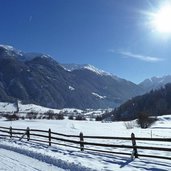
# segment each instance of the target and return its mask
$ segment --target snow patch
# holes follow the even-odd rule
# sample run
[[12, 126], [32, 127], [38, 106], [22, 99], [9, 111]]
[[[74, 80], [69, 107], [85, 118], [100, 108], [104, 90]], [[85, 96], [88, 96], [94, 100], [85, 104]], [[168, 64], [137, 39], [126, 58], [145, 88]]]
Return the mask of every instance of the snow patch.
[[74, 87], [70, 86], [69, 85], [69, 90], [74, 91], [76, 89]]
[[106, 96], [102, 96], [96, 93], [92, 92], [92, 95], [96, 96], [97, 98], [104, 99], [106, 98]]

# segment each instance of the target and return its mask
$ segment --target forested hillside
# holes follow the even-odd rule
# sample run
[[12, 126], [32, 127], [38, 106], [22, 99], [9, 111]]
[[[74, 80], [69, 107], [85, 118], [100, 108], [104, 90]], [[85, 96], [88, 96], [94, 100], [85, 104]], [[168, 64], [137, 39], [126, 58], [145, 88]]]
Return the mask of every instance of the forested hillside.
[[130, 100], [129, 100], [113, 111], [111, 113], [113, 121], [114, 120], [129, 120], [137, 118], [138, 114], [144, 112], [142, 113], [147, 113], [148, 115], [153, 116], [162, 115], [171, 113], [171, 83], [167, 84], [163, 87], [158, 90], [153, 90], [148, 93], [141, 96], [139, 96], [135, 97]]

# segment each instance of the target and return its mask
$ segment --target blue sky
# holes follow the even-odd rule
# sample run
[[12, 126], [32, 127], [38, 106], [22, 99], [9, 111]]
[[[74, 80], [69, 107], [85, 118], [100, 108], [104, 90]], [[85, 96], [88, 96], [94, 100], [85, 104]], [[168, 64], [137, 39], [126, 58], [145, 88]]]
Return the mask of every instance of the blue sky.
[[50, 55], [55, 58], [58, 62], [63, 63], [91, 64], [99, 68], [112, 73], [122, 78], [138, 83], [146, 78], [154, 76], [161, 76], [171, 74], [171, 35], [157, 32], [149, 24], [150, 17], [149, 17], [148, 13], [157, 11], [165, 0], [80, 0], [0, 0], [0, 16], [1, 20], [0, 29], [0, 44], [4, 44], [11, 45], [23, 51], [30, 52], [42, 52]]

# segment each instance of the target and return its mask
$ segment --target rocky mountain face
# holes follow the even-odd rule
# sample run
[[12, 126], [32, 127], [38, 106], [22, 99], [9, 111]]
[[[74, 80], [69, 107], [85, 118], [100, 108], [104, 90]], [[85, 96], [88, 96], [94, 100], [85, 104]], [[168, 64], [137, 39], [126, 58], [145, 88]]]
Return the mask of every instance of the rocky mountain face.
[[52, 58], [47, 55], [39, 53], [25, 53], [21, 51], [17, 50], [10, 46], [0, 45], [0, 101], [9, 101], [14, 102], [17, 98], [26, 103], [33, 103], [48, 107], [55, 108], [79, 108], [83, 109], [88, 108], [113, 108], [119, 105], [127, 100], [132, 97], [137, 95], [142, 94], [142, 89], [135, 84], [129, 81], [113, 76], [109, 74], [105, 74], [99, 70], [91, 66], [87, 67], [83, 67], [75, 69], [69, 71], [66, 67], [61, 65]]

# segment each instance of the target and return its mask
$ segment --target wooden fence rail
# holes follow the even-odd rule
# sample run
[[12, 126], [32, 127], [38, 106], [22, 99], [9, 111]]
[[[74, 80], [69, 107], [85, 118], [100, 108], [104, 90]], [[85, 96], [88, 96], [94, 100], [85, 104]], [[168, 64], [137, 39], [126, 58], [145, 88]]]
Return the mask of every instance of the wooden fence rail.
[[[148, 157], [166, 159], [171, 160], [171, 157], [165, 156], [161, 156], [141, 154], [138, 153], [138, 149], [149, 150], [156, 150], [170, 152], [171, 154], [171, 144], [167, 147], [161, 147], [141, 146], [137, 145], [137, 141], [145, 141], [166, 142], [171, 142], [171, 138], [143, 138], [135, 137], [134, 133], [131, 134], [131, 137], [120, 137], [98, 136], [84, 136], [82, 132], [78, 135], [69, 135], [60, 133], [52, 132], [51, 129], [47, 130], [31, 129], [28, 126], [26, 129], [22, 129], [9, 127], [0, 127], [0, 138], [8, 137], [9, 138], [14, 138], [20, 140], [24, 139], [28, 141], [32, 141], [49, 144], [47, 145], [51, 146], [52, 144], [56, 145], [59, 145], [66, 146], [79, 149], [82, 151], [86, 150], [88, 151], [92, 151], [102, 153], [118, 154], [123, 155], [127, 155], [131, 156], [135, 158], [142, 157]], [[96, 142], [89, 142], [85, 141], [85, 139], [100, 140], [98, 139], [105, 140], [120, 140], [129, 141], [130, 145], [113, 144], [109, 143], [108, 144]], [[120, 149], [130, 149], [133, 151], [130, 153], [120, 151], [118, 151], [118, 147]], [[98, 147], [98, 148], [98, 149], [91, 148], [88, 146]], [[108, 149], [109, 150], [99, 148], [99, 146], [100, 147], [104, 147]]]

